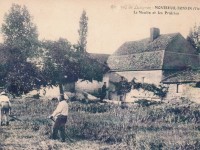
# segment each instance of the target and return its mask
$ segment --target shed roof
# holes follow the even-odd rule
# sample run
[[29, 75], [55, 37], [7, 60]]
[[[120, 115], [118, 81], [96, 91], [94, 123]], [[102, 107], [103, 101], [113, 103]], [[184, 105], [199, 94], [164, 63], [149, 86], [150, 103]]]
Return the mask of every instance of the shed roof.
[[166, 84], [171, 84], [186, 83], [193, 83], [200, 82], [200, 70], [184, 70], [186, 71], [182, 71], [171, 75], [165, 78], [160, 82]]

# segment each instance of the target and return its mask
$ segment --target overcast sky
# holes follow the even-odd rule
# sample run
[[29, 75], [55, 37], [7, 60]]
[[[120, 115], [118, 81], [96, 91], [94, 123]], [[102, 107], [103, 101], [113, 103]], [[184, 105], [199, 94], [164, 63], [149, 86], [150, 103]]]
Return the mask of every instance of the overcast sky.
[[[150, 36], [150, 27], [159, 27], [161, 34], [180, 32], [185, 38], [188, 34], [190, 29], [195, 23], [199, 24], [200, 22], [200, 5], [197, 0], [121, 0], [0, 0], [0, 24], [2, 24], [5, 13], [8, 12], [13, 2], [14, 3], [27, 6], [30, 13], [33, 17], [33, 23], [37, 26], [39, 34], [39, 39], [56, 40], [60, 37], [68, 39], [73, 44], [77, 43], [78, 39], [79, 19], [84, 8], [89, 19], [88, 24], [88, 35], [87, 42], [88, 40], [87, 50], [88, 52], [99, 53], [112, 53], [121, 45], [126, 41], [130, 41], [139, 40]], [[155, 6], [165, 6], [176, 7], [175, 10], [171, 9], [155, 9]], [[156, 14], [134, 14], [134, 11], [152, 12], [156, 12]], [[175, 15], [162, 14], [158, 14], [158, 11], [165, 13], [165, 11], [176, 13]], [[193, 10], [178, 10], [178, 7], [189, 7]], [[133, 9], [137, 7], [141, 9]], [[199, 10], [195, 10], [197, 6]], [[126, 5], [128, 9], [125, 9]], [[0, 40], [2, 43], [2, 37]]]

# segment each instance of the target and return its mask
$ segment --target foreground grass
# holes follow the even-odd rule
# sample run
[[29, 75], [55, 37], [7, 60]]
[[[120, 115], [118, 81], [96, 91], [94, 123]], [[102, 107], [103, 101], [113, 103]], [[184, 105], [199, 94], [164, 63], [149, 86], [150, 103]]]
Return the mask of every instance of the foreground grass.
[[13, 101], [13, 113], [23, 121], [12, 121], [8, 127], [4, 126], [0, 127], [0, 150], [64, 150], [85, 149], [92, 150], [106, 147], [106, 144], [103, 144], [96, 141], [87, 141], [83, 139], [77, 139], [72, 142], [68, 139], [65, 143], [61, 143], [60, 141], [56, 140], [50, 140], [49, 138], [51, 130], [53, 124], [51, 120], [47, 119], [47, 118], [52, 112], [55, 108], [57, 103], [55, 102], [46, 102], [48, 101], [43, 102], [33, 99], [29, 99], [25, 101], [17, 100]]
[[18, 149], [16, 150], [25, 149], [39, 149], [43, 150], [50, 149], [69, 149], [86, 150], [91, 149], [96, 150], [117, 149], [121, 150], [130, 149], [130, 150], [141, 149], [153, 150], [158, 149], [200, 149], [200, 133], [199, 118], [200, 116], [199, 105], [190, 103], [188, 102], [176, 104], [165, 103], [152, 105], [145, 107], [132, 105], [125, 109], [123, 109], [118, 105], [94, 103], [86, 104], [78, 102], [70, 102], [70, 112], [67, 127], [67, 133], [69, 137], [73, 139], [74, 143], [69, 140], [65, 143], [62, 143], [58, 141], [48, 140], [51, 132], [52, 122], [46, 118], [55, 109], [57, 102], [36, 100], [32, 99], [25, 100], [14, 100], [13, 113], [24, 121], [21, 122], [17, 121], [11, 122], [10, 127], [1, 127], [0, 137], [1, 149]]

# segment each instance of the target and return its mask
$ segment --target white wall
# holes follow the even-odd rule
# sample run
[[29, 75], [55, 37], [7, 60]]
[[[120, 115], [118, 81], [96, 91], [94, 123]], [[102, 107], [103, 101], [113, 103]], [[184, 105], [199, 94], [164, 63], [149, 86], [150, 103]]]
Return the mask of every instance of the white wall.
[[[179, 97], [185, 97], [189, 99], [198, 103], [200, 103], [200, 88], [195, 88], [194, 85], [196, 84], [180, 84], [178, 87], [178, 94], [177, 91], [177, 85], [175, 84], [167, 84], [169, 85], [164, 85], [169, 87], [167, 97], [164, 99], [168, 99], [168, 100]], [[162, 71], [160, 70], [154, 70], [150, 71], [133, 71], [119, 72], [115, 72], [118, 74], [127, 78], [129, 82], [135, 77], [137, 79], [136, 82], [143, 82], [143, 78], [145, 83], [156, 84], [154, 85], [159, 85], [161, 80], [162, 80]], [[131, 93], [127, 93], [126, 100], [131, 102], [137, 100], [138, 98], [155, 99], [160, 99], [151, 92], [145, 91], [141, 89], [139, 90], [134, 90], [134, 89], [129, 92]], [[119, 100], [119, 99], [115, 93], [115, 97], [114, 95], [112, 96], [115, 100]], [[105, 77], [105, 81], [107, 81], [107, 77]]]
[[60, 94], [58, 85], [57, 87], [53, 86], [54, 87], [42, 87], [42, 88], [38, 90], [34, 90], [28, 93], [27, 95], [32, 97], [34, 95], [38, 94], [45, 99], [51, 99], [55, 97], [58, 97]]
[[185, 97], [191, 100], [192, 101], [199, 103], [200, 103], [200, 88], [197, 88], [193, 86], [196, 84], [191, 85], [193, 84], [184, 84], [183, 86], [184, 88], [182, 93], [182, 97]]
[[93, 82], [87, 81], [78, 80], [75, 85], [75, 89], [78, 91], [82, 91], [89, 92], [98, 91], [98, 89], [102, 87], [103, 83], [101, 82], [99, 82], [95, 80], [91, 81]]
[[[115, 72], [121, 76], [123, 76], [128, 79], [128, 83], [129, 82], [134, 78], [136, 78], [136, 82], [141, 82], [148, 83], [152, 84], [159, 85], [162, 78], [162, 71], [160, 70], [155, 70], [151, 71], [133, 71], [119, 72]], [[145, 91], [141, 89], [139, 90], [132, 89], [129, 93], [127, 93], [126, 97], [126, 101], [128, 102], [132, 102], [138, 99], [138, 98], [143, 99], [141, 98], [150, 99], [160, 99], [151, 92]], [[118, 97], [113, 95], [114, 96], [112, 96], [114, 100], [119, 100], [119, 98]], [[105, 76], [105, 80], [107, 79]]]
[[169, 100], [175, 98], [182, 97], [184, 90], [185, 86], [184, 88], [184, 84], [183, 86], [182, 84], [178, 86], [178, 93], [177, 90], [177, 84], [165, 84], [165, 86], [168, 86], [168, 91], [167, 95], [165, 99]]
[[147, 83], [152, 83], [158, 85], [159, 85], [162, 78], [162, 71], [160, 70], [153, 70], [149, 71], [132, 71], [120, 72], [116, 72], [120, 75], [123, 76], [128, 79], [129, 83], [134, 77], [137, 79], [136, 82], [143, 82], [143, 78], [144, 80], [144, 82]]
[[166, 99], [169, 100], [175, 98], [179, 98], [183, 97], [187, 98], [192, 101], [198, 103], [200, 103], [200, 88], [196, 88], [195, 86], [195, 82], [194, 84], [189, 83], [191, 84], [180, 84], [178, 88], [178, 94], [177, 91], [177, 85], [175, 84], [171, 84], [167, 86], [169, 86], [168, 93]]

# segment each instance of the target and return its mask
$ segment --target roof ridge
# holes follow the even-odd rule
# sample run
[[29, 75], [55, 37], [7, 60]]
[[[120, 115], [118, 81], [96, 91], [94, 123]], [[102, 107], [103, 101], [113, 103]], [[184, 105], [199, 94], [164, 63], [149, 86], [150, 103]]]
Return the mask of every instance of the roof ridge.
[[166, 50], [160, 49], [159, 50], [151, 51], [138, 52], [136, 53], [126, 54], [116, 55], [112, 55], [112, 57], [117, 57], [126, 56], [127, 55], [127, 56], [139, 54], [144, 53], [150, 53], [155, 52], [164, 51]]
[[112, 55], [119, 55], [130, 54], [135, 53], [149, 51], [147, 50], [151, 49], [151, 51], [155, 51], [159, 49], [165, 50], [171, 42], [174, 39], [181, 34], [178, 32], [176, 33], [160, 34], [154, 41], [150, 41], [150, 37], [148, 38], [144, 38], [139, 40], [131, 41], [127, 41], [122, 44]]
[[[132, 41], [127, 41], [122, 44], [122, 45], [126, 44], [130, 42], [138, 42], [143, 40], [147, 40], [151, 38], [149, 37], [147, 37], [145, 38]], [[176, 33], [169, 33], [165, 34], [161, 34], [157, 37], [167, 35], [176, 35], [174, 36], [173, 37], [173, 38], [177, 36], [177, 35], [181, 33], [177, 32], [174, 32]]]

